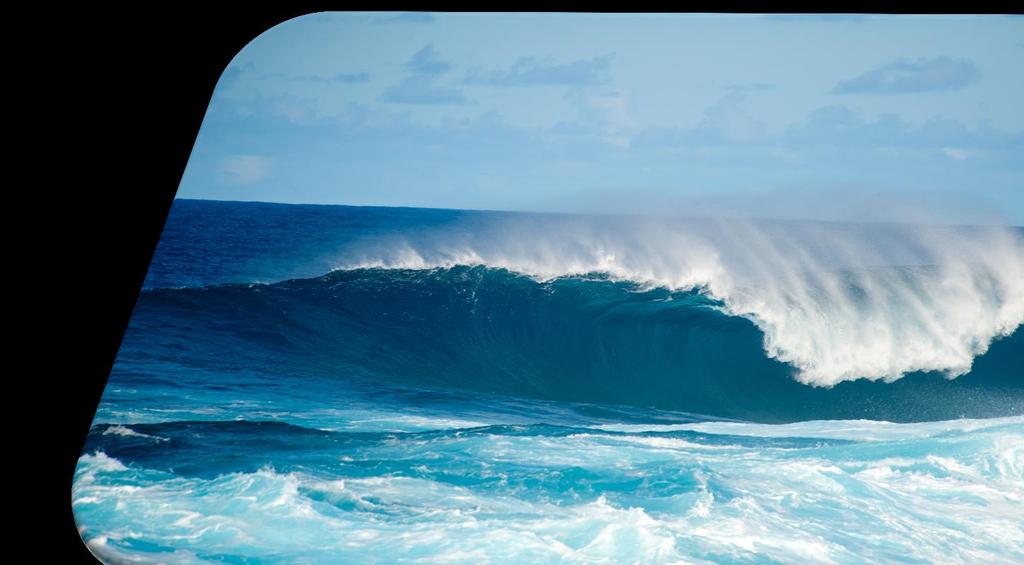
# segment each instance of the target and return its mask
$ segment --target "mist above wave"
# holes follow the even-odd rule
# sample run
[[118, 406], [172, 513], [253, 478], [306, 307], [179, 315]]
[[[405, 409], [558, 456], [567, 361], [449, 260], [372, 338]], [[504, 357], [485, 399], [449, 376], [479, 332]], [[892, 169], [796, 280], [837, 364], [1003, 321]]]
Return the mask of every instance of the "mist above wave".
[[861, 379], [894, 381], [911, 372], [936, 370], [950, 379], [969, 372], [975, 358], [984, 353], [994, 339], [1012, 334], [1024, 320], [1024, 236], [1016, 229], [997, 226], [973, 227], [879, 224], [838, 224], [737, 220], [680, 220], [618, 217], [536, 215], [504, 215], [469, 219], [412, 236], [394, 236], [363, 245], [335, 261], [336, 268], [432, 269], [472, 264], [500, 268], [542, 279], [601, 272], [613, 278], [672, 289], [699, 289], [722, 303], [724, 312], [751, 320], [764, 333], [764, 349], [769, 356], [794, 366], [799, 382], [826, 387], [845, 381]]

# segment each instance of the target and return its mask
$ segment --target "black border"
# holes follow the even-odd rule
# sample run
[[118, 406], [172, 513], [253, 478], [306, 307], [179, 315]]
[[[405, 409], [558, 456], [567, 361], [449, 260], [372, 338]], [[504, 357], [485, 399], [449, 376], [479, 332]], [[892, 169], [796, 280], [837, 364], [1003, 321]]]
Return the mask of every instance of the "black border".
[[[228, 2], [213, 9], [208, 6], [72, 10], [53, 15], [63, 19], [55, 26], [44, 20], [38, 30], [69, 63], [44, 55], [34, 72], [58, 74], [40, 77], [46, 91], [38, 98], [55, 110], [51, 121], [41, 120], [34, 126], [42, 133], [36, 144], [41, 158], [36, 168], [47, 184], [42, 190], [65, 206], [54, 244], [37, 252], [50, 269], [53, 288], [44, 291], [40, 304], [58, 295], [56, 310], [42, 316], [39, 334], [45, 350], [38, 366], [57, 361], [51, 375], [33, 375], [43, 388], [29, 403], [38, 412], [24, 423], [57, 414], [54, 433], [30, 435], [29, 440], [47, 452], [49, 476], [34, 491], [44, 494], [42, 509], [37, 495], [31, 502], [46, 519], [39, 533], [47, 539], [42, 551], [64, 563], [96, 563], [78, 534], [71, 508], [70, 486], [77, 460], [217, 80], [236, 53], [264, 31], [288, 19], [320, 11], [439, 10], [416, 2], [387, 7], [361, 2], [292, 2], [258, 7]], [[671, 6], [631, 6], [645, 11], [740, 12], [795, 12], [910, 13], [894, 10], [893, 5], [855, 4], [830, 8], [799, 5], [772, 9], [718, 2]], [[562, 5], [514, 7], [534, 11], [620, 11], [622, 6], [570, 6]], [[977, 13], [994, 12], [979, 5]]]
[[[256, 9], [239, 5], [225, 5], [216, 10], [196, 6], [110, 9], [85, 12], [73, 9], [51, 32], [53, 59], [44, 54], [37, 70], [58, 74], [44, 79], [44, 105], [58, 108], [54, 122], [42, 132], [39, 172], [47, 182], [41, 189], [66, 206], [54, 243], [38, 251], [55, 274], [43, 302], [58, 295], [56, 311], [43, 322], [44, 352], [38, 360], [43, 368], [56, 361], [52, 375], [27, 375], [43, 381], [27, 423], [56, 414], [52, 434], [32, 438], [52, 461], [44, 469], [56, 475], [38, 486], [47, 504], [40, 508], [38, 495], [30, 502], [45, 519], [37, 534], [43, 537], [42, 553], [63, 563], [97, 563], [77, 532], [72, 509], [70, 488], [76, 464], [145, 275], [216, 84], [229, 62], [248, 42], [280, 22], [327, 8], [313, 3], [285, 3]], [[55, 336], [60, 343], [45, 345]]]

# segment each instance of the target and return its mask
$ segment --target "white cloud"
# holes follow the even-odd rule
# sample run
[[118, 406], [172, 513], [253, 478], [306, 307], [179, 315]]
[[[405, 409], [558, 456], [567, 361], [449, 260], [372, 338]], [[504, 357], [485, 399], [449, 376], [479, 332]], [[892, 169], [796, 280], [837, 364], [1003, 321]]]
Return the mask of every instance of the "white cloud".
[[464, 79], [467, 84], [475, 84], [495, 86], [562, 85], [573, 86], [581, 86], [604, 83], [609, 80], [609, 67], [616, 53], [610, 53], [605, 55], [592, 58], [576, 60], [569, 63], [560, 63], [549, 58], [521, 57], [507, 70], [494, 70], [487, 72], [472, 68]]
[[943, 148], [942, 153], [946, 156], [952, 159], [960, 161], [966, 160], [969, 156], [968, 152], [962, 149], [956, 148]]
[[850, 79], [841, 81], [834, 87], [833, 92], [841, 94], [888, 94], [959, 90], [976, 81], [980, 73], [976, 64], [969, 59], [956, 59], [943, 56], [934, 58], [921, 58], [914, 61], [903, 59], [889, 63]]
[[590, 98], [590, 102], [603, 116], [606, 141], [618, 146], [629, 146], [632, 132], [638, 126], [629, 114], [628, 102], [624, 94], [620, 92], [613, 92]]
[[583, 118], [595, 124], [600, 128], [602, 141], [617, 147], [624, 148], [631, 146], [633, 136], [639, 131], [639, 126], [630, 114], [628, 100], [624, 92], [618, 91], [601, 91], [590, 89], [572, 89], [569, 94], [582, 102], [582, 109]]
[[222, 159], [218, 168], [221, 177], [226, 183], [240, 185], [253, 183], [263, 179], [269, 174], [270, 168], [269, 158], [256, 155], [234, 155]]
[[731, 142], [745, 143], [759, 140], [765, 137], [767, 133], [765, 125], [755, 118], [742, 107], [746, 97], [740, 92], [732, 92], [719, 100], [716, 104], [705, 111], [705, 118], [702, 124], [705, 128], [718, 133]]

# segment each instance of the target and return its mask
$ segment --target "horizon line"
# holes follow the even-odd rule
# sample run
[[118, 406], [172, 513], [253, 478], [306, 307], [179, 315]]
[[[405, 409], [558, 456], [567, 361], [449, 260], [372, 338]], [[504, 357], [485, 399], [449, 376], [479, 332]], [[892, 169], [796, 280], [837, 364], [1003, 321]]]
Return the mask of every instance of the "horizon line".
[[1024, 229], [1024, 225], [1018, 225], [1010, 223], [998, 223], [980, 224], [937, 222], [932, 223], [910, 222], [903, 222], [892, 220], [842, 220], [814, 218], [753, 216], [737, 216], [737, 217], [705, 215], [676, 215], [649, 213], [576, 212], [514, 209], [470, 208], [437, 207], [409, 205], [359, 204], [326, 203], [320, 202], [281, 202], [265, 200], [231, 200], [225, 199], [175, 196], [173, 201], [186, 201], [289, 206], [312, 206], [362, 208], [389, 208], [398, 209], [511, 214], [532, 214], [566, 216], [602, 216], [613, 217], [697, 219], [714, 220], [735, 220], [809, 222], [836, 224], [918, 225], [930, 225], [952, 227], [1006, 227], [1016, 229]]

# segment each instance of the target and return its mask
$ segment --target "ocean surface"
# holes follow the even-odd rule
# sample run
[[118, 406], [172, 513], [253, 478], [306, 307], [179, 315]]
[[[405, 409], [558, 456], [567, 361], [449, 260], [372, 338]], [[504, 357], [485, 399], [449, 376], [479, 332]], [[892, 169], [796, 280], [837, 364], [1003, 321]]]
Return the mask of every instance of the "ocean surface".
[[108, 563], [653, 563], [1015, 563], [1024, 562], [1024, 294], [1024, 230], [1014, 228], [619, 217], [176, 200], [80, 458], [73, 489], [73, 510], [83, 538], [95, 555]]

